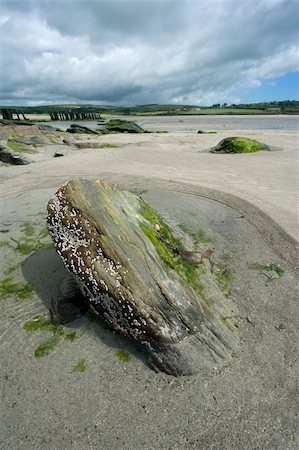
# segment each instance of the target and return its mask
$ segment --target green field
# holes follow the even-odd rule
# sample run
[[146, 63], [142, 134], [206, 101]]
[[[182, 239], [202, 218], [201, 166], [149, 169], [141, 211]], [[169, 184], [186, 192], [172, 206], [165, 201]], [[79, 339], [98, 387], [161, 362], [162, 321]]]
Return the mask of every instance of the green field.
[[72, 104], [50, 105], [30, 107], [25, 106], [21, 107], [5, 106], [0, 106], [0, 109], [14, 109], [25, 114], [47, 114], [51, 112], [70, 112], [74, 111], [82, 113], [94, 113], [101, 114], [105, 116], [110, 115], [130, 115], [134, 116], [139, 115], [160, 115], [164, 116], [181, 115], [231, 115], [236, 114], [249, 115], [266, 114], [270, 115], [281, 114], [299, 114], [299, 101], [293, 100], [286, 100], [284, 101], [266, 102], [262, 103], [230, 105], [224, 104], [223, 105], [217, 104], [208, 107], [204, 106], [190, 105], [156, 104], [139, 105], [127, 107], [121, 106], [80, 104]]

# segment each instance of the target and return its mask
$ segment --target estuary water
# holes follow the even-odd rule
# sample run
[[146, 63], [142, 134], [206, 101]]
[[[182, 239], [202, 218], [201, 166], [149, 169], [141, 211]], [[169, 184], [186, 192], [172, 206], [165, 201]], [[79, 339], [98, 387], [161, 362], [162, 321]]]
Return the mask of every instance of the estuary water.
[[[202, 115], [192, 116], [183, 115], [181, 116], [119, 116], [112, 117], [136, 122], [146, 130], [151, 131], [186, 132], [197, 132], [199, 129], [204, 131], [247, 130], [297, 131], [299, 130], [299, 115], [235, 115], [222, 115], [206, 116]], [[50, 121], [48, 125], [65, 130], [73, 123], [79, 124], [94, 129], [99, 128], [103, 128], [103, 124], [98, 121]]]

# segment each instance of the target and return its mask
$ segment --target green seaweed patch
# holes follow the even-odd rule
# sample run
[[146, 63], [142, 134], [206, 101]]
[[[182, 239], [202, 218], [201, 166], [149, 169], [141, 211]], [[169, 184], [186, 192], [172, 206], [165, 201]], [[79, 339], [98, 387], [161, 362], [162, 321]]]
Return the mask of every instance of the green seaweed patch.
[[50, 337], [50, 338], [38, 345], [34, 352], [34, 356], [38, 358], [47, 356], [48, 355], [53, 351], [58, 344], [60, 340], [60, 336], [56, 334]]
[[118, 148], [118, 145], [117, 144], [109, 143], [102, 143], [104, 144], [100, 144], [98, 148]]
[[233, 276], [231, 272], [222, 262], [218, 262], [215, 266], [213, 271], [214, 277], [217, 283], [220, 288], [225, 294], [229, 294], [230, 293], [229, 288], [229, 286], [232, 280], [233, 280]]
[[251, 269], [260, 270], [268, 272], [275, 272], [279, 278], [280, 277], [284, 274], [285, 271], [279, 264], [271, 263], [254, 262], [249, 265], [249, 266]]
[[77, 338], [77, 336], [76, 331], [72, 331], [74, 332], [71, 332], [65, 335], [65, 340], [72, 342]]
[[228, 137], [219, 142], [218, 145], [210, 150], [211, 153], [239, 153], [237, 154], [246, 153], [251, 153], [260, 151], [264, 150], [265, 151], [270, 151], [270, 149], [267, 145], [255, 140], [250, 139], [243, 137]]
[[198, 229], [195, 231], [194, 231], [189, 227], [185, 224], [179, 224], [178, 226], [182, 231], [190, 236], [193, 240], [195, 244], [203, 244], [211, 242], [211, 240], [202, 229]]
[[37, 150], [31, 146], [27, 144], [23, 143], [13, 140], [9, 139], [7, 142], [8, 147], [12, 150], [19, 153], [24, 153], [22, 152], [29, 153], [37, 153]]
[[32, 224], [30, 223], [24, 223], [20, 225], [20, 229], [26, 236], [30, 237], [34, 235], [35, 234], [35, 230]]
[[227, 262], [232, 261], [233, 261], [233, 254], [231, 252], [227, 251], [223, 251], [221, 256], [221, 260], [222, 259]]
[[119, 360], [123, 362], [128, 362], [130, 360], [130, 356], [129, 355], [126, 351], [122, 350], [117, 350], [119, 351], [115, 351], [117, 352], [115, 353]]
[[8, 276], [1, 280], [0, 285], [0, 299], [13, 298], [17, 300], [22, 300], [32, 297], [33, 289], [31, 284], [27, 282], [14, 282], [12, 276]]
[[23, 255], [27, 255], [37, 250], [48, 248], [54, 248], [54, 244], [51, 242], [43, 242], [43, 243], [38, 240], [32, 240], [25, 237], [18, 240], [13, 238], [10, 239], [16, 244], [16, 248], [12, 245], [9, 246], [13, 248], [21, 254]]
[[77, 372], [81, 373], [85, 372], [87, 368], [86, 367], [86, 362], [84, 358], [80, 360], [73, 366], [72, 372]]
[[48, 139], [52, 144], [56, 144], [60, 142], [60, 138], [53, 133], [54, 132], [50, 132], [45, 134]]
[[35, 315], [31, 320], [26, 322], [23, 326], [23, 329], [29, 332], [32, 332], [44, 330], [48, 332], [53, 333], [51, 337], [44, 341], [35, 349], [34, 354], [35, 357], [42, 357], [46, 356], [53, 351], [59, 342], [61, 338], [64, 334], [64, 329], [61, 325], [57, 325], [52, 322], [49, 318], [47, 318], [43, 315]]
[[232, 332], [234, 332], [236, 329], [234, 325], [232, 324], [230, 320], [231, 318], [227, 316], [220, 315], [220, 321]]
[[54, 324], [51, 320], [47, 318], [43, 315], [36, 315], [29, 321], [24, 324], [23, 327], [26, 331], [31, 331], [46, 330], [53, 333], [54, 335], [58, 335], [60, 336], [64, 334], [64, 331], [62, 326]]
[[7, 245], [9, 246], [23, 255], [27, 255], [34, 251], [45, 248], [53, 248], [54, 246], [53, 242], [44, 242], [44, 239], [49, 236], [48, 231], [46, 227], [38, 228], [33, 224], [29, 223], [25, 223], [19, 226], [22, 233], [22, 235], [19, 239], [11, 238]]
[[108, 120], [110, 121], [106, 123], [106, 127], [112, 127], [117, 126], [122, 124], [127, 121], [125, 121], [120, 119], [110, 119], [112, 120]]
[[8, 266], [4, 271], [4, 275], [7, 276], [12, 274], [16, 269], [20, 267], [21, 263], [21, 262], [18, 263], [14, 265], [10, 266]]

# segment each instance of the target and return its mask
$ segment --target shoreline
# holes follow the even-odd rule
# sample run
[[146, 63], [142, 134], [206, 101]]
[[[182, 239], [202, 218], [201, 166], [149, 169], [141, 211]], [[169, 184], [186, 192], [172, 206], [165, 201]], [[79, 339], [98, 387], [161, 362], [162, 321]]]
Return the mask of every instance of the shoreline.
[[[190, 132], [133, 134], [112, 134], [104, 136], [73, 135], [69, 145], [44, 145], [37, 154], [28, 154], [28, 158], [36, 162], [26, 166], [0, 167], [2, 196], [37, 188], [46, 185], [58, 187], [59, 183], [78, 176], [96, 178], [103, 172], [147, 177], [183, 182], [221, 191], [242, 198], [262, 210], [271, 217], [289, 234], [298, 240], [298, 218], [297, 214], [298, 200], [298, 180], [297, 176], [298, 154], [298, 131], [289, 131], [231, 130], [199, 135]], [[208, 153], [208, 149], [216, 145], [221, 139], [234, 135], [241, 135], [269, 144], [273, 151], [269, 153], [263, 152], [239, 155], [215, 155]], [[77, 141], [82, 145], [86, 142], [91, 148], [76, 149], [71, 143]], [[92, 142], [102, 145], [112, 145], [116, 148], [92, 148]], [[52, 158], [56, 151], [64, 154], [64, 158]]]

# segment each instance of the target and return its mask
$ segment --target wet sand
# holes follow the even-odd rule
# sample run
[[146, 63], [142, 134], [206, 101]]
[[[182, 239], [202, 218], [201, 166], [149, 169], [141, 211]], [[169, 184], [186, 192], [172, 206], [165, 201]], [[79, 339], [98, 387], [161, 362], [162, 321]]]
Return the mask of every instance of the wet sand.
[[[43, 225], [47, 200], [62, 183], [73, 177], [102, 178], [119, 183], [143, 196], [174, 226], [184, 222], [204, 230], [211, 239], [218, 257], [226, 254], [233, 276], [230, 287], [231, 294], [239, 309], [238, 324], [240, 348], [232, 364], [212, 376], [203, 373], [190, 377], [174, 378], [161, 373], [156, 374], [147, 365], [143, 354], [129, 342], [115, 335], [99, 321], [91, 322], [84, 317], [63, 328], [65, 334], [75, 330], [78, 338], [71, 342], [62, 337], [54, 351], [44, 358], [33, 357], [35, 348], [51, 335], [47, 331], [29, 332], [23, 329], [24, 323], [37, 314], [48, 315], [48, 306], [65, 271], [54, 250], [42, 248], [25, 256], [7, 246], [2, 247], [1, 279], [6, 269], [20, 263], [10, 274], [14, 282], [30, 282], [33, 287], [32, 295], [25, 300], [1, 299], [0, 340], [1, 366], [0, 449], [174, 449], [187, 448], [210, 449], [293, 449], [298, 446], [297, 405], [296, 401], [298, 358], [296, 317], [298, 313], [295, 248], [298, 228], [297, 215], [297, 188], [298, 136], [295, 131], [267, 131], [231, 130], [212, 135], [196, 135], [192, 133], [180, 133], [83, 137], [90, 142], [98, 141], [117, 144], [118, 148], [80, 150], [62, 146], [64, 158], [52, 158], [56, 146], [45, 147], [36, 155], [30, 155], [37, 162], [24, 167], [1, 167], [1, 227], [3, 240], [22, 238], [21, 224], [33, 223], [35, 236]], [[247, 155], [212, 155], [205, 151], [224, 137], [236, 134], [258, 139], [275, 148], [273, 152]], [[270, 280], [263, 271], [250, 269], [253, 262], [273, 263], [285, 269], [283, 276]], [[86, 371], [82, 373], [72, 370], [80, 359], [85, 359]], [[115, 354], [120, 348], [129, 354], [129, 362], [121, 361]]]

